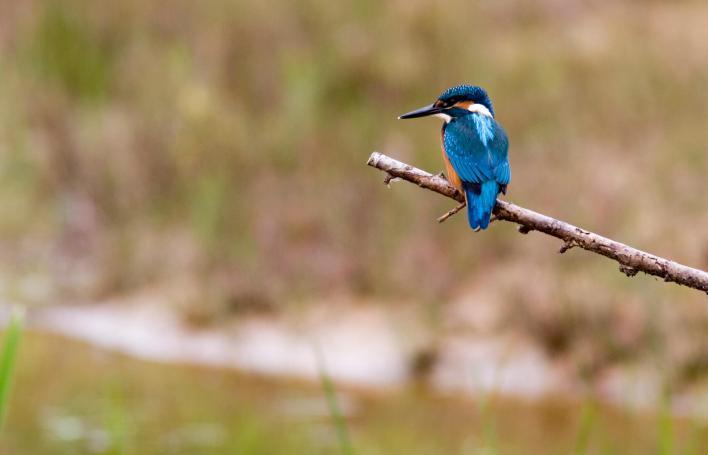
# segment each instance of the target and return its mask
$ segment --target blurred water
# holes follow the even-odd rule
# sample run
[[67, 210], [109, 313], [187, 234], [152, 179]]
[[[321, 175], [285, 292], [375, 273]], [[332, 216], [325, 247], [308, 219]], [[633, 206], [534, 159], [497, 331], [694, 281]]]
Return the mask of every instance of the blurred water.
[[[334, 426], [326, 410], [324, 392], [312, 384], [267, 379], [214, 369], [164, 365], [137, 361], [54, 336], [29, 333], [23, 348], [18, 381], [0, 448], [4, 453], [257, 453], [309, 453], [336, 450]], [[583, 403], [551, 399], [530, 403], [490, 394], [479, 400], [469, 400], [458, 396], [444, 397], [414, 386], [382, 394], [346, 389], [338, 391], [355, 448], [365, 453], [430, 453], [432, 449], [449, 453], [486, 447], [504, 453], [568, 453], [575, 443]], [[660, 424], [653, 416], [595, 404], [596, 411], [591, 422], [590, 447], [603, 451], [621, 449], [625, 453], [652, 453], [661, 442], [657, 434], [646, 430]], [[708, 443], [708, 429], [702, 421], [672, 419], [675, 448], [705, 448]]]

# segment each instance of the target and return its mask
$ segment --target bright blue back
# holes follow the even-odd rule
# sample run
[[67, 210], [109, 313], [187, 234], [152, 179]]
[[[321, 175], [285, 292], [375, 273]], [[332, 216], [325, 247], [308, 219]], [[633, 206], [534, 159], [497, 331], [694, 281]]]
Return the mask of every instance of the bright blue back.
[[443, 144], [447, 157], [462, 181], [467, 198], [468, 212], [468, 221], [473, 229], [484, 229], [488, 226], [491, 213], [502, 185], [508, 185], [510, 178], [510, 169], [508, 159], [508, 139], [504, 130], [493, 118], [477, 113], [472, 113], [454, 118], [444, 126], [443, 137]]

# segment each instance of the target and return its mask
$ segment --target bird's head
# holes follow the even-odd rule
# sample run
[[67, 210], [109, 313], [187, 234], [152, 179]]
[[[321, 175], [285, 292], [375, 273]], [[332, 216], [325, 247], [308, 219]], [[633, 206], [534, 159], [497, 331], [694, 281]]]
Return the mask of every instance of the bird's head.
[[495, 116], [491, 101], [486, 91], [479, 86], [465, 85], [458, 85], [444, 91], [433, 104], [428, 105], [421, 108], [399, 116], [399, 119], [406, 119], [422, 117], [434, 115], [443, 118], [447, 123], [455, 118], [476, 113], [491, 117]]

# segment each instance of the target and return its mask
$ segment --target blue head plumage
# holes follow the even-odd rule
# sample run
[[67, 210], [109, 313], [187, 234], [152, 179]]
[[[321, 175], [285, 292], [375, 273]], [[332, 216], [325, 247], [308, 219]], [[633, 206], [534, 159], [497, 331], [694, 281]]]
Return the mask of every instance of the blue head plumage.
[[472, 85], [462, 84], [450, 88], [446, 90], [438, 97], [438, 101], [446, 105], [453, 105], [460, 102], [471, 101], [486, 107], [494, 117], [494, 112], [492, 103], [486, 91], [482, 87]]

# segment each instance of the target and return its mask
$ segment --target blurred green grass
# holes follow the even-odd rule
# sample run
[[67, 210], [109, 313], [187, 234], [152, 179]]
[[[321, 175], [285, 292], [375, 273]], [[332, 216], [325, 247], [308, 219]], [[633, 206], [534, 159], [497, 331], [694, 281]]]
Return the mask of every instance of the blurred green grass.
[[11, 313], [5, 332], [0, 359], [0, 431], [4, 426], [9, 404], [11, 388], [17, 360], [17, 354], [24, 324], [22, 313], [16, 309]]
[[[433, 171], [441, 170], [437, 122], [396, 122], [396, 115], [433, 99], [442, 89], [462, 81], [481, 84], [490, 90], [499, 119], [510, 135], [513, 175], [509, 200], [696, 267], [708, 268], [708, 213], [704, 209], [708, 107], [707, 6], [700, 2], [588, 5], [582, 2], [449, 2], [444, 4], [412, 1], [331, 3], [320, 0], [285, 2], [226, 1], [147, 3], [133, 0], [107, 5], [83, 0], [41, 1], [7, 1], [0, 22], [0, 215], [1, 270], [8, 277], [5, 295], [24, 300], [97, 299], [152, 285], [178, 286], [194, 282], [197, 297], [178, 304], [193, 320], [208, 321], [243, 308], [267, 308], [340, 293], [444, 303], [462, 294], [505, 307], [508, 323], [532, 335], [554, 355], [580, 351], [577, 370], [592, 373], [611, 363], [649, 355], [648, 336], [660, 336], [680, 381], [707, 370], [705, 296], [642, 276], [626, 279], [609, 260], [574, 251], [558, 258], [556, 242], [536, 236], [519, 237], [511, 226], [500, 225], [476, 236], [458, 218], [439, 226], [433, 220], [450, 207], [447, 201], [400, 184], [386, 191], [378, 174], [363, 165], [374, 148]], [[661, 320], [653, 325], [646, 303], [665, 306]]]

